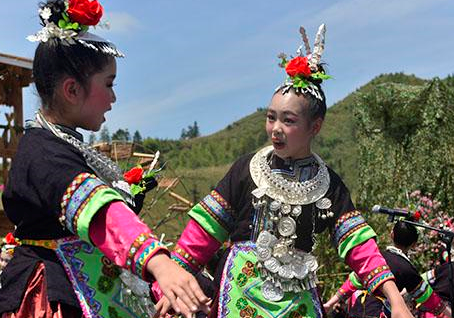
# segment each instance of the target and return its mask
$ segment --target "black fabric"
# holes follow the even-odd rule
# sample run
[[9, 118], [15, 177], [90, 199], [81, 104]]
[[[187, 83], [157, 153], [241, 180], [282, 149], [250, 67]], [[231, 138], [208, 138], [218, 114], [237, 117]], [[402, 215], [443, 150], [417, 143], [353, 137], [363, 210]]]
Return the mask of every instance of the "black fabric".
[[[395, 278], [396, 285], [399, 291], [401, 291], [405, 288], [409, 293], [413, 292], [421, 283], [423, 279], [422, 278], [413, 264], [403, 257], [395, 253], [386, 250], [381, 252]], [[368, 295], [364, 304], [358, 299], [350, 311], [350, 316], [355, 318], [372, 317], [379, 317], [383, 307], [382, 302], [372, 295]]]
[[[227, 211], [233, 215], [234, 225], [230, 233], [230, 240], [233, 242], [245, 241], [251, 239], [254, 216], [255, 211], [252, 204], [252, 192], [256, 187], [251, 177], [249, 170], [249, 164], [254, 154], [248, 154], [238, 159], [217, 186], [216, 190], [232, 207], [232, 211]], [[331, 210], [335, 213], [334, 218], [323, 220], [319, 217], [319, 212], [314, 203], [304, 206], [301, 214], [297, 220], [297, 238], [295, 242], [296, 248], [309, 252], [312, 250], [313, 244], [312, 238], [313, 222], [313, 217], [315, 217], [315, 233], [320, 233], [328, 228], [331, 234], [333, 232], [335, 221], [342, 215], [355, 209], [350, 197], [349, 191], [340, 178], [333, 170], [328, 167], [330, 178], [330, 187], [325, 197], [329, 198], [332, 202]], [[283, 160], [275, 156], [271, 158], [271, 168], [273, 172], [297, 178], [301, 181], [314, 177], [318, 170], [316, 163], [315, 158], [311, 157], [294, 162]], [[227, 249], [219, 261], [217, 270], [214, 276], [213, 286], [218, 290], [222, 274], [222, 270], [230, 250]], [[305, 171], [295, 176], [295, 167], [303, 167]]]
[[[448, 263], [446, 263], [436, 267], [434, 270], [435, 274], [435, 280], [433, 284], [431, 284], [431, 286], [436, 293], [444, 300], [446, 301], [450, 301], [450, 290], [452, 289], [454, 293], [454, 288], [450, 285], [449, 278], [449, 267]], [[452, 263], [451, 262], [451, 267], [454, 275], [454, 264]]]
[[[39, 128], [27, 129], [25, 134], [21, 139], [9, 173], [9, 179], [2, 197], [4, 209], [7, 216], [17, 227], [14, 234], [18, 239], [57, 239], [73, 235], [69, 231], [65, 230], [58, 221], [62, 196], [73, 179], [79, 174], [85, 172], [94, 173], [87, 165], [81, 153], [74, 147], [55, 136], [49, 131]], [[79, 307], [78, 302], [64, 271], [54, 252], [43, 248], [27, 246], [20, 246], [15, 251], [14, 256], [2, 273], [1, 278], [2, 286], [0, 290], [0, 313], [14, 310], [18, 308], [28, 280], [37, 262], [42, 261], [46, 267], [49, 301], [58, 301], [73, 306]]]
[[[234, 242], [248, 240], [251, 238], [253, 220], [254, 216], [254, 209], [252, 205], [252, 192], [256, 187], [249, 172], [249, 164], [254, 154], [250, 154], [242, 157], [234, 163], [223, 179], [221, 180], [216, 188], [217, 192], [232, 206], [232, 211], [228, 211], [233, 215], [235, 225], [230, 234], [230, 239]], [[313, 218], [315, 215], [315, 233], [320, 233], [327, 229], [332, 233], [337, 219], [345, 213], [355, 210], [355, 208], [351, 200], [349, 191], [340, 178], [332, 169], [328, 168], [330, 179], [330, 187], [325, 197], [329, 198], [332, 202], [331, 210], [335, 213], [335, 217], [324, 220], [320, 218], [315, 203], [303, 206], [303, 212], [297, 220], [297, 238], [295, 244], [296, 248], [309, 252], [312, 250], [313, 243], [311, 235], [313, 227]], [[295, 162], [288, 162], [277, 157], [273, 157], [271, 165], [272, 171], [292, 176], [294, 173], [290, 168], [295, 166]], [[311, 171], [303, 177], [300, 181], [304, 181], [315, 176], [319, 168], [313, 164], [314, 160], [305, 160]]]

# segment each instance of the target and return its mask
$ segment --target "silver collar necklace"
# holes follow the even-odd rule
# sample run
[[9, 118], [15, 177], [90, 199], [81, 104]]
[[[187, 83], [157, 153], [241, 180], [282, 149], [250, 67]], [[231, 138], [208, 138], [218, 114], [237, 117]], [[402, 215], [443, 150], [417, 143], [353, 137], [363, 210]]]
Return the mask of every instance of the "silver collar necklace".
[[69, 134], [64, 132], [55, 125], [46, 120], [39, 109], [36, 113], [35, 119], [30, 126], [38, 126], [51, 132], [56, 136], [73, 146], [81, 152], [87, 164], [95, 173], [101, 179], [120, 193], [128, 203], [134, 205], [134, 201], [132, 196], [130, 193], [130, 187], [123, 179], [122, 171], [112, 160], [103, 154], [97, 151], [82, 141]]

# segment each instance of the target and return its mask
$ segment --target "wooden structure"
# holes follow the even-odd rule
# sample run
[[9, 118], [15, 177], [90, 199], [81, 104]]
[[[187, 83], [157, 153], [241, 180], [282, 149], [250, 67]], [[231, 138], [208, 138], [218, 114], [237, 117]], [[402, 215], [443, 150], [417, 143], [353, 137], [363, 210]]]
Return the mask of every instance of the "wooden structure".
[[16, 152], [19, 139], [23, 132], [23, 102], [22, 89], [28, 86], [32, 81], [32, 60], [0, 53], [0, 106], [7, 106], [0, 110], [4, 113], [4, 118], [6, 122], [0, 124], [0, 133], [2, 140], [0, 143], [0, 156], [2, 160], [3, 167], [2, 172], [3, 182], [6, 182], [8, 170], [8, 163], [9, 159], [13, 158]]
[[[9, 166], [9, 162], [14, 156], [17, 150], [18, 141], [23, 132], [23, 102], [22, 89], [30, 85], [32, 81], [32, 68], [33, 60], [0, 53], [0, 107], [0, 112], [3, 116], [0, 113], [0, 134], [1, 138], [0, 147], [0, 155], [2, 162], [2, 183], [5, 184], [7, 180]], [[0, 209], [0, 237], [6, 235], [6, 233], [13, 230], [13, 226], [6, 217], [1, 206]]]

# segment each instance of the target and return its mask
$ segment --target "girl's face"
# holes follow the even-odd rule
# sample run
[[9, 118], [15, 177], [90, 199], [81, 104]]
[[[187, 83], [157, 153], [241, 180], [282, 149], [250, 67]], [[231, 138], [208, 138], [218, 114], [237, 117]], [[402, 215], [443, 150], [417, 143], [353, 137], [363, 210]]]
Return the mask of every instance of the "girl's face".
[[113, 83], [116, 76], [116, 62], [114, 58], [112, 58], [110, 63], [105, 67], [103, 71], [94, 74], [90, 79], [89, 88], [80, 101], [78, 109], [77, 126], [87, 130], [98, 131], [105, 120], [104, 116], [106, 112], [111, 110], [112, 106], [111, 105], [117, 100], [113, 88]]
[[282, 158], [300, 159], [309, 156], [311, 152], [311, 140], [320, 130], [323, 121], [320, 117], [311, 123], [307, 114], [308, 102], [304, 95], [297, 95], [292, 90], [283, 95], [280, 91], [273, 96], [267, 112], [266, 131], [272, 142], [275, 154]]

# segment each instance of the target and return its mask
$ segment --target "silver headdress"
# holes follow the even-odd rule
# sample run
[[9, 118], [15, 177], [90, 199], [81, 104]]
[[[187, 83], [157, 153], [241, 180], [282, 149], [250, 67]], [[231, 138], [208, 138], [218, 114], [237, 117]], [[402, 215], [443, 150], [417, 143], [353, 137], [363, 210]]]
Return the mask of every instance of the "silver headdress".
[[281, 59], [279, 66], [285, 69], [288, 75], [287, 80], [275, 90], [281, 90], [283, 94], [287, 93], [292, 87], [297, 93], [310, 94], [319, 100], [323, 100], [319, 87], [316, 83], [320, 84], [324, 80], [332, 77], [328, 76], [320, 66], [321, 57], [324, 51], [326, 27], [323, 23], [319, 28], [315, 38], [314, 49], [312, 50], [304, 27], [300, 27], [300, 32], [303, 42], [297, 50], [297, 56], [287, 60], [287, 55], [282, 53], [277, 56]]

